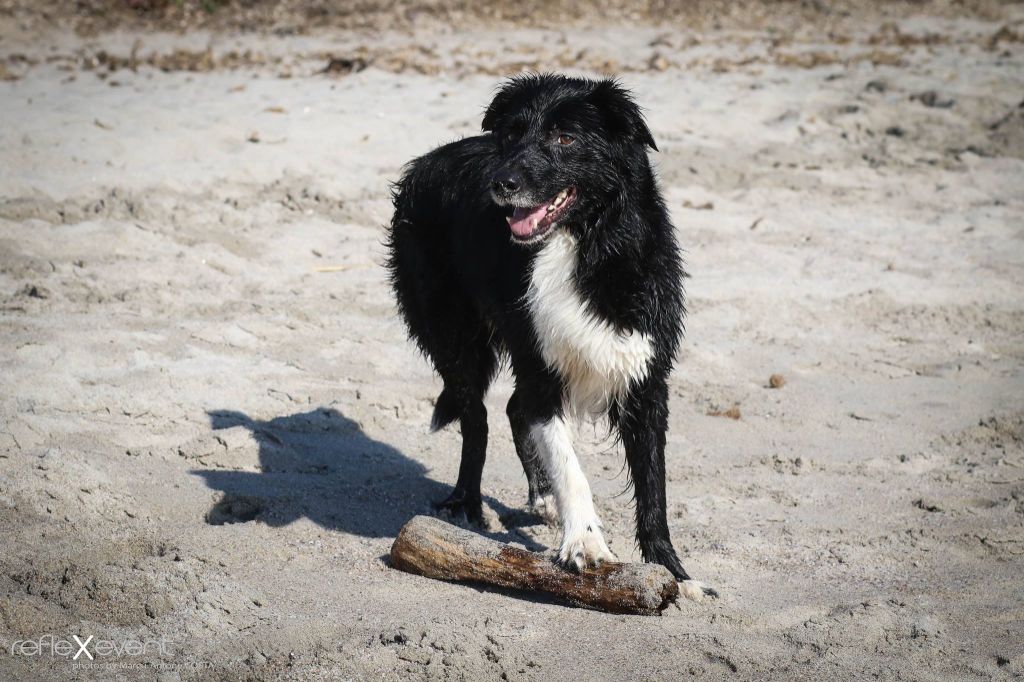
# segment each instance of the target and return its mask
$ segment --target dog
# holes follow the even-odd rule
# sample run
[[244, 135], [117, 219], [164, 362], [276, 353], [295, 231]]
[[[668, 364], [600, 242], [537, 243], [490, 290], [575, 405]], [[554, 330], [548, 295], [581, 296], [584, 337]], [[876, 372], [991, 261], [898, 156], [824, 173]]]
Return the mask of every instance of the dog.
[[556, 561], [578, 571], [615, 558], [607, 546], [586, 478], [575, 456], [567, 420], [606, 418], [624, 448], [636, 504], [636, 539], [645, 562], [660, 563], [694, 592], [714, 594], [689, 578], [671, 542], [666, 513], [665, 453], [668, 406], [667, 381], [683, 331], [685, 273], [675, 233], [648, 158], [657, 145], [632, 95], [615, 80], [594, 80], [551, 74], [530, 74], [509, 78], [499, 89], [482, 117], [482, 134], [446, 144], [408, 163], [392, 191], [394, 212], [386, 243], [391, 284], [410, 336], [432, 363], [443, 382], [430, 425], [435, 432], [458, 419], [462, 434], [461, 462], [454, 490], [436, 508], [482, 525], [481, 481], [489, 432], [484, 397], [501, 363], [509, 363], [516, 387], [506, 407], [516, 451], [526, 474], [530, 508], [559, 517], [562, 534]]

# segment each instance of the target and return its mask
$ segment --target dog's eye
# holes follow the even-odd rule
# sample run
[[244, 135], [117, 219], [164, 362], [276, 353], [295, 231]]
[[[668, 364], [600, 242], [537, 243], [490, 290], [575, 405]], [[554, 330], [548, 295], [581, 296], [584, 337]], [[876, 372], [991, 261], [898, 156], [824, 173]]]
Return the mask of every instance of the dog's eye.
[[557, 141], [559, 145], [567, 146], [572, 144], [576, 138], [573, 136], [565, 133], [562, 133], [558, 135]]

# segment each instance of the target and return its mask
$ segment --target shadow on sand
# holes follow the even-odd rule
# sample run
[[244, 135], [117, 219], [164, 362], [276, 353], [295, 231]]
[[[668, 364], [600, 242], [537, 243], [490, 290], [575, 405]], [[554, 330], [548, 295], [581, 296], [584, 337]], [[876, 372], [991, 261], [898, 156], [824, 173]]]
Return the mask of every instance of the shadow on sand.
[[[260, 471], [194, 470], [213, 489], [224, 492], [223, 497], [207, 513], [206, 522], [215, 525], [259, 520], [273, 527], [284, 526], [304, 517], [323, 527], [365, 537], [394, 537], [404, 523], [416, 514], [431, 513], [431, 503], [444, 499], [452, 488], [429, 478], [427, 469], [392, 446], [367, 436], [357, 423], [331, 407], [258, 421], [238, 411], [218, 410], [208, 412], [214, 432], [243, 426], [258, 443]], [[523, 515], [489, 498], [485, 501], [505, 520], [517, 520]], [[496, 539], [536, 546], [515, 533], [485, 533]]]

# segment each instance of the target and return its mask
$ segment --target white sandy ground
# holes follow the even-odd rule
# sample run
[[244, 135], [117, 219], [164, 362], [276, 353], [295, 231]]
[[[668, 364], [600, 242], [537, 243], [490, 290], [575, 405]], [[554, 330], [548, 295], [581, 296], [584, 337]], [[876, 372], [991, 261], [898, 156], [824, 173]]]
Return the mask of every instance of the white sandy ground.
[[[622, 28], [561, 33], [536, 31], [294, 37], [142, 35], [140, 53], [167, 53], [176, 47], [261, 50], [281, 63], [196, 73], [122, 69], [102, 79], [82, 65], [100, 49], [127, 56], [135, 36], [3, 33], [0, 50], [16, 80], [0, 84], [0, 589], [0, 679], [581, 679], [1004, 679], [1024, 675], [1024, 126], [1024, 48], [1012, 39], [989, 45], [1001, 26], [1024, 32], [1019, 6], [998, 21], [915, 18], [899, 23], [903, 35], [945, 34], [949, 41], [872, 45], [878, 26], [850, 19], [844, 36], [801, 36], [779, 50], [833, 55], [818, 65], [777, 57], [768, 34]], [[453, 429], [428, 438], [427, 423], [439, 382], [405, 339], [381, 268], [383, 227], [390, 215], [388, 188], [403, 162], [443, 141], [473, 133], [505, 62], [586, 48], [616, 60], [647, 112], [661, 150], [656, 159], [690, 270], [688, 333], [673, 380], [668, 476], [671, 530], [689, 571], [721, 590], [719, 601], [681, 604], [654, 618], [606, 615], [497, 591], [435, 582], [396, 572], [383, 559], [399, 526], [445, 493], [457, 474], [459, 436]], [[503, 375], [488, 400], [492, 434], [484, 486], [497, 538], [550, 548], [558, 533], [521, 513], [527, 489], [503, 415], [510, 381]], [[615, 553], [637, 560], [621, 450], [586, 426], [579, 448]], [[74, 667], [64, 658], [11, 655], [11, 643], [49, 634], [117, 640], [167, 638], [165, 653], [101, 659], [141, 669]], [[323, 52], [404, 48], [416, 41], [427, 72], [373, 67], [344, 77], [319, 74]], [[912, 96], [930, 89], [952, 106], [931, 108]], [[765, 387], [773, 372], [785, 376], [784, 388]], [[711, 416], [736, 405], [741, 419]]]

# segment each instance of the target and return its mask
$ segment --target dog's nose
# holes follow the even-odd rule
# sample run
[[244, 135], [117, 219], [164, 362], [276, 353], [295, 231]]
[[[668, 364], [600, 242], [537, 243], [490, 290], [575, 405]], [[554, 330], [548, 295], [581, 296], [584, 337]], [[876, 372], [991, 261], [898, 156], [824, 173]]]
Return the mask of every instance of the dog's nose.
[[516, 173], [500, 173], [492, 178], [492, 189], [496, 192], [510, 194], [518, 191], [522, 185], [521, 178]]

